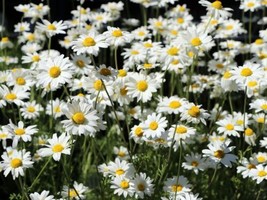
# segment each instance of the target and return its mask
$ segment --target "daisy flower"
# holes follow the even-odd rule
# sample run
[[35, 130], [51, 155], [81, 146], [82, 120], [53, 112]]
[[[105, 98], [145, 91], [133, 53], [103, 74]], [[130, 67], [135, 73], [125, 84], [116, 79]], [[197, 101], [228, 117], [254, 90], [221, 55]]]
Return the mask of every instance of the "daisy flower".
[[66, 32], [64, 31], [67, 27], [62, 20], [58, 22], [55, 21], [53, 22], [52, 23], [47, 20], [43, 19], [45, 20], [42, 20], [42, 23], [38, 22], [37, 23], [36, 29], [40, 31], [45, 33], [48, 38], [49, 36], [49, 38], [57, 34], [65, 34]]
[[257, 154], [253, 154], [253, 157], [255, 157], [259, 164], [267, 164], [267, 153], [265, 152], [258, 152]]
[[103, 33], [103, 35], [106, 39], [106, 42], [113, 46], [118, 47], [118, 46], [122, 46], [126, 43], [129, 42], [127, 43], [131, 42], [132, 38], [132, 36], [129, 32], [125, 31], [123, 31], [119, 28], [112, 27], [108, 26], [107, 29], [107, 31]]
[[252, 130], [254, 129], [252, 129], [248, 127], [249, 128], [246, 128], [244, 132], [245, 138], [245, 142], [250, 145], [253, 146], [257, 145], [256, 144], [255, 141], [257, 137], [254, 131]]
[[266, 148], [267, 150], [267, 137], [263, 137], [262, 141], [261, 139], [260, 142], [260, 146]]
[[205, 164], [205, 158], [202, 158], [200, 154], [195, 154], [191, 152], [190, 156], [188, 153], [184, 158], [187, 161], [182, 163], [182, 167], [185, 169], [194, 171], [195, 174], [198, 174], [200, 170], [201, 171], [204, 171], [206, 167]]
[[118, 194], [119, 196], [123, 196], [125, 199], [128, 196], [132, 197], [134, 194], [135, 189], [134, 188], [134, 183], [129, 179], [125, 177], [117, 176], [111, 180], [111, 189], [114, 189], [114, 194]]
[[153, 78], [152, 80], [151, 74], [149, 75], [134, 73], [129, 79], [126, 84], [128, 91], [129, 95], [133, 97], [133, 98], [137, 98], [138, 103], [140, 101], [145, 102], [149, 101], [152, 97], [152, 93], [156, 92], [159, 86], [155, 80]]
[[133, 100], [128, 94], [128, 90], [126, 86], [122, 83], [119, 82], [118, 84], [115, 84], [116, 86], [113, 97], [113, 99], [119, 103], [121, 107], [122, 106], [125, 105], [129, 105], [129, 103]]
[[40, 194], [36, 192], [30, 194], [30, 199], [33, 200], [55, 200], [53, 195], [49, 195], [49, 191], [44, 190], [44, 192], [43, 190]]
[[242, 10], [244, 10], [244, 12], [251, 11], [249, 12], [253, 12], [257, 10], [261, 7], [261, 2], [257, 0], [243, 0], [243, 2], [242, 0], [239, 8]]
[[4, 171], [4, 176], [6, 177], [11, 171], [12, 176], [14, 180], [18, 177], [20, 176], [24, 176], [24, 173], [25, 169], [30, 168], [32, 167], [33, 163], [31, 160], [31, 157], [30, 152], [26, 152], [26, 150], [24, 149], [19, 151], [17, 150], [13, 150], [12, 154], [10, 155], [6, 152], [3, 153], [1, 157], [3, 159], [0, 164]]
[[164, 183], [163, 191], [164, 189], [164, 191], [169, 193], [172, 196], [179, 195], [183, 193], [186, 193], [191, 191], [191, 186], [188, 182], [187, 178], [183, 176], [179, 176], [179, 178], [176, 176], [175, 176], [171, 178], [167, 178], [167, 179]]
[[12, 139], [12, 134], [9, 132], [8, 131], [5, 127], [6, 126], [2, 126], [1, 128], [0, 126], [0, 142], [2, 139], [2, 146], [5, 150], [7, 146], [7, 142], [6, 140], [8, 139]]
[[47, 147], [42, 148], [37, 151], [40, 156], [43, 157], [51, 156], [52, 155], [54, 160], [57, 161], [59, 161], [61, 157], [61, 153], [62, 154], [70, 155], [70, 135], [68, 135], [65, 133], [62, 134], [58, 137], [56, 133], [54, 133], [51, 139], [49, 139], [46, 141], [50, 144], [44, 145]]
[[66, 83], [69, 83], [72, 77], [71, 64], [68, 58], [69, 57], [64, 58], [64, 55], [61, 55], [55, 58], [49, 58], [41, 63], [40, 62], [39, 68], [39, 72], [37, 75], [37, 84], [46, 87], [48, 84], [52, 90], [56, 90], [57, 89], [62, 85]]
[[267, 113], [267, 100], [259, 98], [253, 101], [248, 105], [250, 105], [250, 109], [255, 109], [256, 114], [258, 112], [262, 112]]
[[220, 0], [216, 0], [212, 2], [212, 3], [206, 0], [200, 0], [199, 2], [202, 6], [206, 7], [208, 14], [206, 15], [211, 15], [213, 17], [217, 19], [222, 18], [227, 18], [231, 16], [231, 14], [232, 13], [228, 12], [233, 10], [230, 8], [224, 8], [221, 1]]
[[40, 116], [40, 112], [43, 111], [43, 107], [39, 104], [36, 103], [36, 101], [31, 101], [33, 102], [26, 102], [20, 109], [21, 114], [24, 119], [35, 119], [39, 117]]
[[113, 150], [113, 152], [119, 159], [124, 160], [128, 160], [130, 158], [129, 155], [128, 149], [125, 147], [121, 146], [118, 148], [119, 147], [114, 147]]
[[63, 108], [63, 112], [66, 116], [68, 119], [62, 121], [63, 126], [68, 133], [75, 135], [89, 135], [93, 137], [95, 136], [95, 134], [99, 128], [100, 124], [99, 123], [99, 118], [97, 114], [97, 112], [90, 104], [82, 102], [78, 102], [74, 101], [71, 103], [67, 103], [67, 105]]
[[181, 113], [183, 109], [183, 105], [185, 105], [186, 100], [175, 95], [176, 96], [166, 97], [160, 97], [159, 102], [157, 107], [157, 111], [161, 113], [176, 114]]
[[232, 117], [228, 117], [228, 118], [217, 121], [216, 123], [219, 127], [217, 129], [218, 132], [230, 136], [240, 137], [240, 135], [239, 131], [243, 131], [244, 130], [243, 125], [244, 124], [239, 125], [234, 123], [234, 119]]
[[144, 199], [145, 197], [145, 195], [150, 196], [154, 193], [154, 184], [152, 184], [153, 180], [144, 173], [140, 173], [136, 175], [133, 181], [135, 191], [135, 198], [137, 199], [139, 198]]
[[182, 121], [185, 120], [188, 122], [193, 122], [191, 123], [198, 124], [199, 122], [203, 122], [201, 123], [206, 124], [206, 119], [210, 116], [205, 110], [201, 108], [201, 105], [196, 105], [193, 103], [189, 103], [184, 106], [184, 109], [181, 115], [181, 119]]
[[158, 114], [154, 113], [152, 114], [147, 116], [147, 118], [144, 122], [142, 129], [144, 130], [144, 136], [147, 138], [155, 138], [160, 137], [165, 131], [166, 126], [167, 128], [167, 122], [166, 117], [162, 117], [161, 114]]
[[108, 167], [110, 176], [123, 177], [127, 177], [129, 178], [133, 176], [135, 170], [134, 169], [133, 165], [124, 160], [119, 160], [121, 159], [117, 158], [116, 157], [115, 162], [110, 161], [108, 164]]
[[144, 40], [147, 38], [150, 38], [151, 36], [151, 34], [150, 34], [148, 29], [146, 28], [148, 27], [142, 26], [140, 27], [139, 27], [131, 32], [133, 37], [134, 37], [134, 39], [143, 41]]
[[7, 84], [8, 86], [12, 86], [20, 88], [23, 90], [30, 90], [30, 89], [35, 83], [35, 81], [31, 72], [27, 69], [22, 69], [18, 68], [13, 70], [12, 71], [8, 79], [7, 80]]
[[175, 145], [173, 147], [175, 151], [177, 150], [180, 145], [180, 139], [181, 141], [181, 142], [186, 139], [189, 138], [196, 133], [196, 129], [193, 128], [188, 126], [189, 125], [180, 124], [180, 123], [176, 125], [172, 125], [170, 129], [168, 131], [168, 137], [169, 145], [170, 147], [175, 140]]
[[105, 64], [103, 64], [101, 65], [94, 70], [96, 71], [95, 75], [98, 79], [102, 79], [102, 81], [108, 81], [113, 80], [113, 82], [116, 78], [118, 73], [117, 70], [116, 70], [109, 66], [108, 68]]
[[250, 174], [252, 169], [255, 169], [257, 164], [258, 164], [257, 160], [253, 159], [255, 158], [250, 157], [249, 160], [247, 158], [243, 157], [240, 162], [241, 166], [240, 164], [237, 168], [237, 173], [242, 173], [240, 174], [244, 177], [242, 178], [246, 178], [250, 176], [252, 175]]
[[19, 33], [24, 32], [30, 31], [30, 24], [26, 22], [22, 22], [15, 25], [14, 33], [15, 32], [21, 32]]
[[261, 183], [263, 180], [267, 180], [267, 165], [263, 166], [265, 165], [260, 164], [255, 166], [257, 167], [253, 169], [251, 169], [250, 173], [250, 177], [254, 180], [256, 180], [257, 184]]
[[203, 157], [208, 157], [217, 163], [221, 163], [226, 167], [232, 167], [232, 162], [235, 163], [238, 157], [236, 155], [229, 153], [235, 148], [234, 146], [228, 147], [230, 143], [230, 141], [227, 141], [223, 143], [218, 141], [216, 141], [207, 145], [209, 149], [205, 149], [203, 151], [202, 149]]
[[90, 32], [90, 33], [86, 35], [81, 35], [76, 41], [75, 39], [72, 43], [71, 42], [73, 51], [77, 53], [79, 55], [85, 53], [87, 53], [91, 55], [97, 56], [100, 50], [100, 48], [106, 48], [108, 47], [108, 43], [105, 41], [105, 37], [103, 35], [95, 33], [96, 32]]
[[65, 185], [64, 184], [63, 189], [61, 193], [62, 197], [67, 199], [68, 198], [78, 200], [84, 199], [86, 198], [85, 194], [88, 189], [89, 188], [85, 186], [81, 183], [77, 183], [75, 180], [74, 183], [72, 187], [70, 187]]
[[199, 28], [195, 27], [189, 27], [187, 30], [180, 35], [183, 42], [182, 43], [193, 49], [199, 50], [199, 49], [203, 50], [207, 50], [214, 46], [214, 42], [212, 41], [212, 37], [208, 35], [204, 31]]
[[19, 140], [23, 140], [25, 142], [31, 141], [32, 139], [32, 135], [33, 135], [38, 132], [37, 126], [36, 125], [32, 125], [30, 126], [24, 127], [24, 123], [21, 121], [18, 122], [18, 125], [13, 124], [11, 120], [10, 119], [10, 123], [7, 125], [5, 127], [8, 132], [13, 135], [13, 141], [12, 146], [15, 148], [17, 145], [19, 141]]
[[14, 87], [11, 91], [7, 86], [3, 85], [1, 86], [0, 87], [0, 96], [2, 96], [5, 101], [11, 104], [11, 103], [15, 103], [18, 106], [20, 106], [24, 104], [25, 103], [21, 100], [28, 99], [29, 97], [29, 93], [22, 89], [18, 87]]
[[46, 107], [46, 114], [48, 115], [52, 115], [53, 112], [53, 116], [55, 119], [60, 117], [65, 114], [62, 111], [63, 107], [65, 106], [65, 102], [61, 100], [58, 99], [60, 98], [56, 98], [56, 99], [51, 102], [52, 101], [49, 101]]
[[142, 129], [142, 125], [135, 125], [135, 126], [131, 128], [130, 134], [130, 138], [134, 140], [137, 143], [143, 143], [144, 141], [144, 130]]
[[232, 68], [234, 69], [230, 71], [232, 74], [232, 80], [234, 80], [239, 84], [243, 85], [250, 81], [256, 80], [261, 78], [263, 74], [263, 68], [258, 64], [251, 63], [247, 62], [245, 65], [238, 67]]
[[0, 49], [11, 48], [15, 45], [10, 41], [8, 37], [2, 37], [0, 41]]
[[71, 61], [73, 65], [75, 73], [81, 75], [85, 75], [90, 73], [90, 70], [94, 69], [94, 67], [93, 65], [89, 65], [91, 64], [91, 60], [87, 55], [83, 54], [78, 55], [74, 54], [71, 57]]

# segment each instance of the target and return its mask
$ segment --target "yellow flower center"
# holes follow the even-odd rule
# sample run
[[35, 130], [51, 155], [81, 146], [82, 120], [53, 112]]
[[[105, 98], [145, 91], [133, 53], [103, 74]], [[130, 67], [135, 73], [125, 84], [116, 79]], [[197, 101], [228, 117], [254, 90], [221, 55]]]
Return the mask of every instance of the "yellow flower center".
[[252, 136], [254, 133], [252, 129], [248, 128], [246, 128], [245, 133], [246, 136]]
[[103, 20], [103, 16], [99, 15], [100, 16], [96, 16], [96, 20], [101, 21]]
[[143, 31], [139, 31], [138, 34], [138, 36], [144, 36], [145, 34], [145, 32]]
[[252, 75], [253, 73], [250, 68], [246, 67], [242, 69], [240, 75], [241, 73], [241, 76], [247, 77]]
[[231, 124], [227, 124], [225, 127], [225, 129], [229, 131], [234, 130], [234, 126]]
[[146, 48], [152, 48], [153, 47], [152, 43], [148, 42], [146, 42], [142, 45]]
[[216, 68], [220, 69], [224, 68], [224, 65], [222, 63], [218, 63], [217, 65], [216, 63]]
[[178, 185], [172, 185], [171, 188], [172, 188], [172, 192], [178, 192], [182, 191], [183, 187], [184, 186]]
[[144, 66], [144, 68], [148, 69], [152, 67], [152, 64], [150, 63], [146, 63], [142, 66]]
[[52, 151], [55, 153], [61, 152], [65, 149], [64, 148], [61, 144], [57, 144], [52, 147]]
[[232, 73], [231, 75], [230, 71], [226, 71], [223, 76], [224, 79], [228, 79], [232, 77]]
[[124, 153], [126, 152], [120, 151], [118, 152], [118, 156], [123, 158], [123, 156], [124, 158], [126, 154]]
[[82, 44], [83, 46], [88, 47], [95, 46], [96, 42], [95, 41], [92, 37], [87, 37], [83, 40]]
[[196, 37], [191, 40], [191, 45], [196, 47], [201, 45], [202, 43], [202, 42], [199, 37]]
[[150, 129], [152, 130], [156, 130], [158, 127], [158, 123], [156, 121], [152, 121], [149, 126]]
[[231, 30], [234, 28], [233, 25], [227, 25], [226, 24], [225, 29], [230, 31]]
[[192, 117], [198, 117], [200, 115], [200, 111], [199, 107], [195, 106], [193, 106], [188, 110], [188, 114]]
[[223, 6], [222, 5], [221, 1], [215, 0], [217, 1], [215, 1], [211, 4], [213, 8], [218, 9], [218, 10], [222, 9]]
[[1, 42], [8, 42], [9, 40], [9, 38], [7, 37], [2, 37]]
[[200, 164], [196, 161], [192, 161], [191, 164], [193, 167], [196, 167]]
[[267, 104], [262, 104], [261, 107], [261, 109], [266, 110], [267, 110]]
[[82, 97], [86, 96], [82, 93], [78, 93], [77, 96]]
[[180, 63], [179, 60], [175, 59], [171, 62], [172, 65], [176, 65]]
[[184, 19], [182, 18], [178, 18], [177, 21], [177, 23], [182, 24], [184, 23]]
[[258, 172], [258, 176], [261, 177], [263, 177], [267, 175], [267, 172], [263, 170], [262, 170]]
[[239, 119], [236, 121], [237, 126], [238, 125], [243, 125], [244, 124], [243, 120]]
[[11, 101], [16, 99], [17, 98], [16, 94], [12, 93], [7, 94], [5, 97], [7, 100], [11, 100]]
[[60, 106], [56, 106], [54, 109], [55, 113], [57, 113], [61, 112]]
[[50, 77], [55, 78], [56, 78], [61, 74], [61, 70], [60, 67], [56, 66], [54, 66], [50, 68], [49, 73]]
[[53, 24], [49, 24], [48, 26], [47, 24], [47, 29], [50, 31], [55, 31], [56, 30], [56, 26]]
[[33, 57], [32, 55], [32, 60], [33, 62], [37, 62], [41, 60], [40, 59], [39, 55], [34, 55]]
[[145, 189], [145, 185], [141, 183], [140, 183], [137, 185], [138, 191], [144, 191]]
[[10, 163], [12, 168], [17, 168], [21, 166], [22, 166], [22, 160], [18, 158], [14, 158], [10, 161], [12, 162]]
[[124, 170], [120, 168], [121, 169], [117, 169], [115, 173], [118, 175], [121, 175], [125, 173], [125, 171]]
[[183, 126], [178, 126], [176, 129], [176, 133], [178, 134], [182, 134], [187, 133], [187, 128]]
[[169, 105], [170, 108], [175, 109], [179, 108], [181, 105], [181, 103], [179, 101], [175, 100], [174, 100], [170, 102]]
[[32, 41], [36, 40], [35, 39], [35, 35], [31, 33], [27, 35], [27, 40]]
[[141, 127], [137, 127], [134, 132], [137, 137], [142, 137], [143, 135], [143, 129]]
[[128, 90], [127, 91], [126, 87], [120, 89], [120, 93], [123, 97], [124, 96], [127, 94]]
[[19, 77], [16, 79], [16, 83], [19, 85], [25, 85], [26, 82], [24, 78], [23, 77]]
[[161, 28], [163, 24], [162, 23], [161, 21], [156, 21], [154, 24], [156, 28]]
[[264, 43], [263, 39], [256, 39], [254, 43], [258, 45], [260, 45]]
[[132, 50], [131, 53], [133, 55], [138, 55], [139, 53], [140, 52], [136, 50]]
[[194, 54], [195, 55], [193, 51], [190, 51], [186, 54], [191, 58], [193, 58]]
[[264, 123], [265, 121], [264, 117], [259, 117], [257, 120], [258, 123]]
[[80, 10], [80, 14], [84, 14], [82, 15], [87, 14], [86, 9], [82, 8]]
[[247, 166], [248, 169], [255, 169], [257, 167], [253, 164], [249, 163]]
[[27, 111], [31, 113], [35, 112], [35, 108], [32, 106], [28, 106], [27, 109]]
[[102, 68], [99, 73], [104, 76], [108, 76], [111, 75], [111, 70], [107, 68]]
[[0, 133], [0, 139], [6, 139], [7, 138], [7, 134], [5, 133]]
[[15, 129], [14, 131], [16, 135], [24, 135], [25, 134], [25, 130], [24, 129], [18, 128], [19, 129]]
[[77, 192], [73, 189], [70, 189], [69, 192], [69, 197], [73, 198], [78, 196]]
[[178, 55], [179, 49], [176, 47], [172, 47], [167, 50], [167, 54], [173, 56]]
[[119, 37], [123, 36], [123, 34], [121, 30], [119, 29], [117, 29], [113, 31], [112, 34], [114, 37]]
[[171, 30], [170, 32], [172, 35], [177, 36], [178, 35], [178, 31], [176, 30]]
[[72, 121], [73, 119], [74, 123], [79, 124], [83, 124], [84, 123], [86, 118], [85, 117], [83, 113], [82, 112], [79, 112], [75, 113], [72, 117]]
[[103, 90], [104, 87], [102, 81], [100, 80], [96, 80], [94, 83], [94, 89], [98, 91]]
[[262, 163], [266, 161], [266, 158], [263, 156], [258, 156], [257, 159], [259, 163]]
[[257, 86], [257, 81], [250, 81], [247, 83], [248, 87], [253, 87]]
[[123, 180], [122, 182], [121, 180], [120, 186], [122, 189], [126, 189], [129, 188], [129, 182], [125, 180]]
[[247, 5], [248, 8], [251, 8], [255, 6], [255, 3], [253, 2], [248, 2]]
[[119, 78], [120, 77], [124, 77], [127, 76], [127, 71], [123, 69], [120, 69], [118, 73]]
[[144, 80], [142, 80], [138, 82], [136, 86], [139, 91], [143, 92], [147, 90], [148, 86], [147, 82]]
[[81, 68], [85, 67], [85, 62], [82, 60], [78, 60], [77, 59], [76, 64], [79, 68]]
[[220, 159], [224, 157], [224, 152], [222, 150], [218, 150], [214, 152], [214, 155], [215, 157]]

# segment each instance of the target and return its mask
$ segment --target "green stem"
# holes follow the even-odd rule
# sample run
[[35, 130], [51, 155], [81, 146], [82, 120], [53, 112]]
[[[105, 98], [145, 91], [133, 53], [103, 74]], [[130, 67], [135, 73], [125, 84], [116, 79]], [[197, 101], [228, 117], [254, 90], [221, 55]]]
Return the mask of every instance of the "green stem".
[[23, 184], [20, 176], [18, 177], [19, 181], [19, 184], [21, 188], [23, 197], [23, 199], [27, 199], [28, 200], [29, 199], [26, 191], [25, 192], [25, 188]]
[[2, 21], [1, 25], [2, 25], [1, 37], [3, 37], [4, 28], [5, 18], [5, 0], [2, 0]]
[[[179, 152], [179, 158], [178, 165], [177, 178], [176, 185], [178, 185], [178, 182], [180, 174], [181, 165], [182, 155], [182, 151], [183, 151], [181, 139], [180, 138]], [[176, 200], [177, 191], [176, 189], [175, 192], [175, 198]]]
[[115, 66], [118, 71], [118, 66], [117, 53], [118, 47], [115, 47], [114, 52], [114, 54]]
[[232, 102], [231, 93], [229, 91], [228, 98], [229, 104], [230, 106], [231, 114], [233, 114], [233, 107]]
[[30, 187], [29, 188], [30, 191], [36, 183], [40, 176], [44, 171], [48, 164], [52, 158], [52, 156], [50, 157], [49, 158], [41, 170], [37, 176], [34, 180]]
[[144, 26], [147, 26], [147, 9], [143, 6], [141, 5], [143, 13], [143, 22]]

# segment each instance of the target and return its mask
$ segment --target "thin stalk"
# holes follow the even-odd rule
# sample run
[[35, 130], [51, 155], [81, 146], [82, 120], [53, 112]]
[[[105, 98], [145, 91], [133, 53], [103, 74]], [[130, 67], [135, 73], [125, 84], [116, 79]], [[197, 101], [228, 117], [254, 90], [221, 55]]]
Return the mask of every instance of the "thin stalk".
[[118, 64], [117, 53], [118, 47], [116, 46], [114, 50], [114, 54], [115, 66], [118, 71]]
[[[179, 152], [179, 158], [178, 165], [177, 178], [176, 185], [178, 185], [179, 178], [180, 174], [181, 165], [182, 155], [183, 148], [182, 147], [182, 143], [180, 139]], [[176, 200], [177, 191], [176, 189], [175, 194], [175, 198]]]
[[142, 11], [143, 15], [143, 22], [144, 26], [147, 26], [147, 9], [143, 6], [141, 4], [142, 9], [143, 13]]
[[50, 130], [52, 129], [53, 125], [53, 121], [54, 115], [53, 117], [54, 113], [53, 108], [54, 110], [53, 105], [53, 94], [52, 89], [50, 95], [51, 109], [51, 114], [49, 122], [49, 126]]
[[44, 171], [48, 164], [52, 158], [52, 156], [50, 157], [49, 158], [41, 170], [37, 176], [34, 180], [30, 187], [29, 188], [30, 191], [32, 188], [36, 183], [40, 176]]
[[19, 179], [19, 184], [21, 188], [23, 197], [23, 199], [25, 199], [29, 200], [27, 193], [25, 190], [24, 184], [23, 184], [20, 176], [18, 177]]
[[1, 24], [2, 26], [1, 37], [2, 39], [3, 35], [4, 29], [3, 29], [5, 22], [5, 0], [2, 0], [2, 20]]
[[231, 114], [233, 114], [233, 107], [232, 102], [231, 93], [229, 91], [228, 98], [229, 104], [230, 106]]

